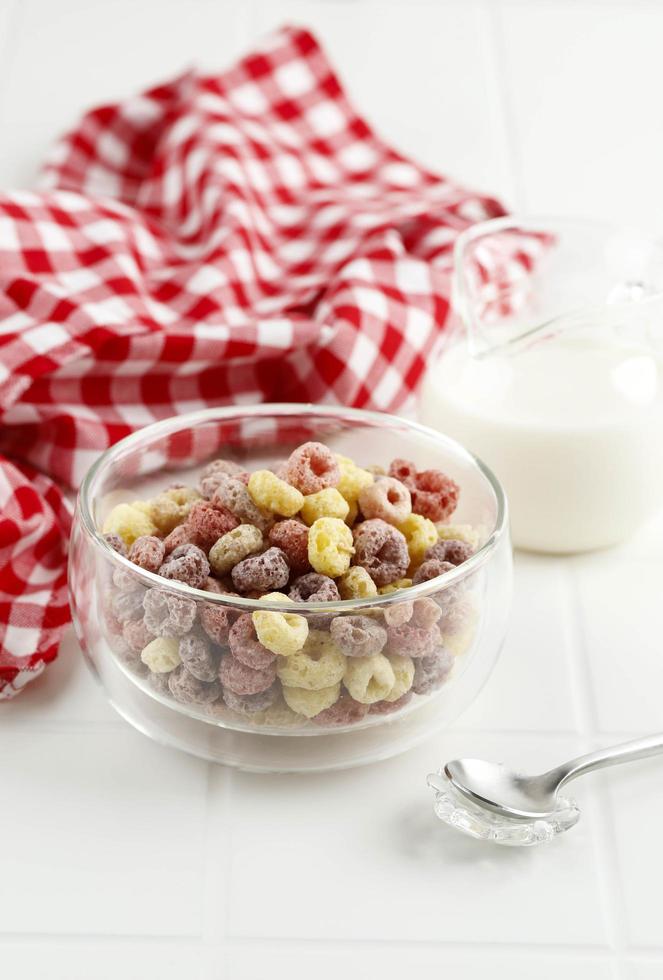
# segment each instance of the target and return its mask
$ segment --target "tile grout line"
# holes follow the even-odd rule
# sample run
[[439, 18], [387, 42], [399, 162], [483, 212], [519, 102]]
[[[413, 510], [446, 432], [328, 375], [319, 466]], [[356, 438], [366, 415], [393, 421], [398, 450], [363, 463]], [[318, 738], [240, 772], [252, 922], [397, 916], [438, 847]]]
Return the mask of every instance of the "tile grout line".
[[[257, 945], [279, 949], [286, 947], [320, 949], [341, 947], [345, 949], [360, 948], [380, 950], [385, 947], [395, 950], [411, 951], [425, 949], [440, 951], [471, 953], [478, 959], [498, 954], [509, 956], [514, 954], [560, 958], [571, 956], [614, 963], [613, 949], [600, 944], [533, 942], [513, 942], [456, 940], [400, 939], [370, 938], [289, 936], [283, 937], [256, 935], [244, 936], [221, 937], [215, 942], [207, 944], [208, 951], [237, 950]], [[46, 933], [0, 932], [0, 945], [38, 944], [43, 945], [64, 943], [69, 945], [138, 944], [195, 949], [200, 947], [201, 937], [197, 934], [182, 934], [74, 933], [60, 932]], [[630, 960], [652, 960], [663, 963], [663, 948], [633, 945], [623, 951]]]
[[[620, 900], [621, 886], [619, 871], [615, 858], [616, 848], [611, 806], [603, 785], [598, 779], [594, 787], [598, 802], [590, 808], [597, 831], [595, 853], [603, 914], [607, 933], [619, 962], [628, 947], [626, 932], [625, 908]], [[585, 622], [576, 563], [569, 561], [566, 565], [564, 579], [567, 598], [570, 633], [571, 667], [575, 700], [580, 732], [587, 749], [592, 747], [598, 731], [598, 707], [594, 696]]]

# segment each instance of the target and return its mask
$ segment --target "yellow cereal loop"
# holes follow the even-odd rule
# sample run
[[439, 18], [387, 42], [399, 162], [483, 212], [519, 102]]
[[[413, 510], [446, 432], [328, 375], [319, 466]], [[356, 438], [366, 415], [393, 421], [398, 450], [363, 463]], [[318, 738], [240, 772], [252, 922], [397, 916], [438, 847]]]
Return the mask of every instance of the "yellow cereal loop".
[[343, 682], [350, 695], [357, 701], [363, 704], [372, 704], [378, 701], [386, 699], [392, 690], [396, 681], [394, 671], [388, 658], [381, 653], [368, 657], [351, 657], [347, 659], [346, 671]]
[[197, 500], [202, 499], [201, 495], [195, 488], [189, 487], [172, 487], [163, 491], [163, 495], [169, 498], [179, 506], [187, 508], [187, 512]]
[[359, 513], [359, 509], [357, 501], [348, 501], [348, 507], [349, 509], [345, 519], [346, 524], [351, 527], [355, 522], [357, 518]]
[[411, 563], [416, 566], [422, 562], [425, 553], [438, 539], [438, 529], [432, 521], [418, 514], [412, 513], [397, 527], [404, 535], [407, 542]]
[[350, 505], [356, 502], [362, 489], [370, 485], [374, 482], [374, 478], [372, 474], [366, 470], [361, 468], [350, 458], [336, 453], [336, 459], [338, 463], [341, 475], [337, 488], [340, 493]]
[[314, 691], [301, 688], [291, 688], [286, 686], [282, 688], [284, 699], [289, 708], [296, 713], [310, 719], [336, 702], [340, 695], [341, 686], [340, 682], [329, 687]]
[[476, 630], [476, 624], [472, 623], [459, 632], [443, 636], [443, 643], [445, 648], [456, 657], [458, 657], [465, 653], [471, 646], [475, 636]]
[[162, 492], [147, 502], [149, 515], [161, 534], [167, 535], [177, 526], [185, 521], [193, 504], [197, 499], [201, 499], [200, 495], [195, 489], [186, 487], [175, 487]]
[[308, 553], [309, 561], [314, 569], [319, 573], [335, 578], [345, 573], [350, 565], [351, 557], [354, 552], [352, 532], [343, 521], [337, 518], [324, 517], [316, 520], [309, 530], [308, 543]]
[[228, 572], [238, 563], [251, 554], [259, 551], [263, 544], [263, 536], [261, 531], [252, 524], [242, 524], [220, 537], [210, 550], [208, 558], [211, 569], [219, 576], [223, 576]]
[[377, 592], [381, 595], [386, 595], [402, 589], [406, 589], [412, 586], [412, 578], [402, 578], [379, 588]]
[[295, 713], [280, 697], [275, 703], [268, 708], [260, 712], [251, 713], [250, 719], [251, 723], [260, 726], [279, 728], [292, 728], [302, 726], [305, 722], [305, 718], [300, 714]]
[[397, 700], [409, 691], [412, 686], [415, 668], [412, 659], [408, 656], [403, 656], [391, 654], [387, 657], [394, 673], [395, 681], [390, 693], [383, 699], [391, 703]]
[[322, 490], [304, 497], [304, 501], [300, 513], [306, 524], [311, 525], [320, 517], [333, 517], [345, 521], [350, 511], [350, 506], [346, 500], [335, 487], [328, 487]]
[[304, 497], [299, 490], [282, 480], [269, 470], [257, 470], [251, 474], [248, 484], [248, 491], [255, 504], [262, 509], [286, 517], [292, 517], [300, 510], [304, 502]]
[[362, 566], [353, 566], [338, 580], [337, 584], [341, 599], [369, 598], [378, 594], [377, 588], [368, 572]]
[[128, 547], [139, 537], [147, 535], [153, 535], [157, 532], [157, 528], [149, 516], [141, 509], [132, 504], [123, 503], [115, 506], [108, 515], [103, 526], [103, 533], [116, 533], [121, 537]]
[[[305, 617], [297, 614], [266, 610], [255, 610], [252, 614], [252, 620], [259, 642], [273, 653], [285, 658], [293, 656], [305, 646], [309, 632], [308, 622]], [[291, 603], [292, 599], [281, 593], [276, 592], [264, 595], [261, 599]]]
[[148, 644], [141, 652], [141, 660], [153, 673], [168, 673], [177, 667], [181, 662], [179, 651], [179, 640], [171, 637], [157, 637]]
[[277, 674], [283, 685], [293, 688], [301, 688], [313, 691], [329, 687], [341, 681], [344, 675], [346, 666], [346, 658], [336, 647], [328, 632], [317, 630], [311, 630], [306, 643], [303, 649], [287, 657], [280, 657], [277, 667]]
[[436, 527], [439, 540], [461, 540], [468, 544], [476, 551], [478, 548], [485, 533], [485, 529], [481, 527], [476, 528], [468, 524], [450, 524], [438, 523]]

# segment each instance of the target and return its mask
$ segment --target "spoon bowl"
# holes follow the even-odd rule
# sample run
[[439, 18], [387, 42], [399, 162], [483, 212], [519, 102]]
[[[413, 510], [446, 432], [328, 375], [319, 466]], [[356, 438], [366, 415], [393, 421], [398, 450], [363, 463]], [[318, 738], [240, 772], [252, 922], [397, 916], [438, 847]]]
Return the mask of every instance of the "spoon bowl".
[[428, 784], [435, 793], [435, 813], [447, 824], [473, 837], [511, 846], [526, 846], [548, 841], [575, 825], [581, 813], [574, 802], [560, 795], [558, 791], [569, 781], [594, 770], [663, 754], [663, 734], [656, 734], [593, 752], [573, 759], [539, 775], [528, 776], [497, 763], [474, 759], [453, 759], [436, 773], [428, 774]]
[[444, 771], [451, 784], [465, 797], [485, 808], [518, 819], [533, 819], [549, 817], [558, 809], [557, 784], [544, 776], [527, 776], [512, 770], [503, 764], [473, 759], [459, 759], [446, 764]]

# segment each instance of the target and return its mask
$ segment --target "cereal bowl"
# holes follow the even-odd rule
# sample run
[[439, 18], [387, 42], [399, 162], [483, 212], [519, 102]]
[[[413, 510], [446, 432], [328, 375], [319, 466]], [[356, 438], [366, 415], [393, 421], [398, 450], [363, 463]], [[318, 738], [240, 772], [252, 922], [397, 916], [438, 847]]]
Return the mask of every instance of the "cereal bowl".
[[86, 658], [116, 710], [133, 725], [156, 740], [219, 763], [256, 771], [317, 771], [358, 765], [395, 755], [452, 721], [470, 704], [488, 677], [503, 643], [510, 603], [512, 574], [506, 500], [494, 475], [459, 444], [414, 422], [380, 413], [324, 406], [278, 404], [214, 409], [164, 420], [141, 430], [114, 445], [92, 466], [80, 488], [70, 550], [69, 583], [74, 625]]

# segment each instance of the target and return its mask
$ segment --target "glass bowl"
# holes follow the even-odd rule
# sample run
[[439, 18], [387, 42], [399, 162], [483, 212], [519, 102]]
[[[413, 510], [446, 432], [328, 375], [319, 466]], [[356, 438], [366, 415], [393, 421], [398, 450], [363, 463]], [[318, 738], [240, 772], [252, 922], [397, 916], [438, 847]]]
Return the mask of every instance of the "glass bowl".
[[[79, 493], [70, 550], [69, 583], [74, 625], [86, 658], [116, 710], [136, 728], [160, 742], [216, 762], [255, 771], [315, 771], [359, 765], [395, 755], [456, 718], [476, 696], [493, 667], [504, 639], [511, 595], [512, 567], [505, 496], [493, 473], [457, 443], [419, 424], [388, 415], [334, 407], [283, 404], [213, 409], [165, 420], [140, 430], [106, 451], [88, 472]], [[461, 487], [452, 527], [441, 526], [441, 536], [473, 536], [475, 551], [467, 561], [426, 582], [374, 596], [324, 603], [269, 601], [199, 590], [138, 567], [113, 549], [100, 531], [108, 514], [117, 504], [149, 500], [169, 486], [196, 486], [201, 470], [216, 457], [233, 460], [252, 470], [277, 465], [302, 441], [320, 441], [361, 466], [388, 466], [392, 459], [405, 458], [421, 469], [441, 469]], [[212, 648], [217, 664], [225, 658], [228, 624], [259, 611], [298, 617], [308, 631], [308, 675], [300, 682], [287, 674], [295, 662], [278, 657], [279, 676], [265, 697], [227, 700], [218, 682], [181, 684], [168, 657], [202, 627], [219, 643]], [[340, 657], [330, 635], [332, 622], [350, 616], [370, 617], [378, 631], [389, 633], [388, 654], [395, 682], [388, 692], [380, 670], [364, 672], [365, 659]], [[135, 625], [148, 607], [161, 618], [160, 634], [168, 638], [165, 661], [149, 670], [141, 658], [141, 639], [131, 647], [119, 618]], [[437, 620], [442, 643], [416, 660], [417, 633], [408, 629], [414, 602], [419, 622]]]

